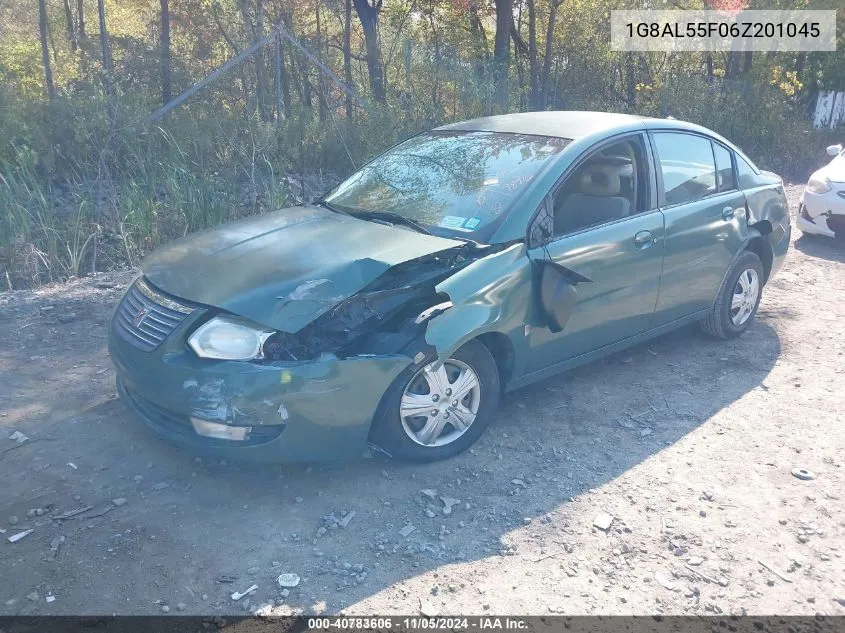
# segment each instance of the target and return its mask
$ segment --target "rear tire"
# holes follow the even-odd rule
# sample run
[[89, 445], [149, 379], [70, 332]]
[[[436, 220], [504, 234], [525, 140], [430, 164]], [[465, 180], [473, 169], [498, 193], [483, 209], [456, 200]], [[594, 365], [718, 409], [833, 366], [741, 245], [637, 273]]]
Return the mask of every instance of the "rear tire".
[[702, 329], [708, 334], [717, 338], [729, 339], [739, 336], [747, 329], [755, 316], [762, 296], [764, 274], [761, 259], [753, 252], [744, 250], [731, 267], [725, 277], [707, 317], [702, 323]]
[[[465, 344], [443, 363], [442, 373], [433, 371], [434, 356], [410, 366], [397, 377], [387, 390], [377, 410], [371, 434], [372, 441], [393, 457], [414, 462], [431, 462], [452, 457], [464, 451], [477, 441], [490, 424], [498, 407], [500, 391], [500, 380], [497, 366], [488, 349], [480, 341], [472, 340]], [[458, 389], [461, 381], [468, 385], [467, 392], [458, 394], [460, 401], [452, 399], [451, 387]], [[418, 416], [413, 413], [417, 402], [423, 403]], [[472, 419], [462, 432], [460, 428], [471, 415]], [[432, 387], [431, 383], [442, 384], [443, 389]], [[436, 429], [426, 434], [429, 428]]]

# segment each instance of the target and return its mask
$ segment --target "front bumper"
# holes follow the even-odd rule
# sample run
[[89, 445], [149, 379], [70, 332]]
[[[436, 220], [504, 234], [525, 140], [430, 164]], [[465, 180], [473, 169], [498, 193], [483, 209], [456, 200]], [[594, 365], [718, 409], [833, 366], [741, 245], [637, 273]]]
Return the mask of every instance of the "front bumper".
[[[345, 459], [364, 455], [373, 415], [389, 384], [413, 361], [401, 355], [339, 359], [327, 356], [313, 361], [261, 364], [257, 363], [200, 359], [184, 344], [186, 336], [203, 316], [197, 313], [184, 321], [158, 348], [149, 352], [140, 350], [116, 334], [113, 323], [109, 338], [109, 350], [117, 371], [118, 393], [130, 410], [156, 432], [172, 441], [202, 453], [235, 459], [281, 462]], [[191, 417], [220, 424], [253, 427], [245, 441], [216, 439], [196, 434]]]
[[845, 234], [845, 183], [834, 183], [832, 190], [823, 194], [815, 194], [806, 190], [803, 192], [800, 202], [796, 222], [796, 226], [804, 233], [834, 237], [837, 233]]

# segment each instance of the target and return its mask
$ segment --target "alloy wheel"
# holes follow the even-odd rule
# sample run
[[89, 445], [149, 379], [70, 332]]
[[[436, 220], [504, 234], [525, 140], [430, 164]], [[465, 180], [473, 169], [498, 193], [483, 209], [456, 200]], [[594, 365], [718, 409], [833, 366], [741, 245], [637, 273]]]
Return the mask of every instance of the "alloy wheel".
[[451, 358], [435, 369], [432, 364], [421, 368], [408, 383], [400, 401], [400, 416], [405, 433], [415, 443], [429, 447], [450, 444], [466, 433], [476, 419], [481, 399], [481, 384], [475, 372], [467, 363]]
[[738, 279], [733, 292], [730, 310], [730, 316], [732, 323], [736, 326], [741, 326], [749, 319], [757, 303], [760, 291], [760, 281], [759, 276], [756, 270], [750, 268], [743, 271]]

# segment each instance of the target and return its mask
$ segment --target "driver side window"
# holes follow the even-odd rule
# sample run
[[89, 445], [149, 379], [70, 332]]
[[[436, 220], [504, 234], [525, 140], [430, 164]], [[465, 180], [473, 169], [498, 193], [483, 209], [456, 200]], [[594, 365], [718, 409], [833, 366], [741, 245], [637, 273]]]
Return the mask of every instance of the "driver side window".
[[593, 154], [570, 174], [554, 195], [554, 236], [561, 236], [637, 214], [645, 210], [647, 179], [645, 168], [644, 148], [641, 136], [634, 136], [604, 147]]

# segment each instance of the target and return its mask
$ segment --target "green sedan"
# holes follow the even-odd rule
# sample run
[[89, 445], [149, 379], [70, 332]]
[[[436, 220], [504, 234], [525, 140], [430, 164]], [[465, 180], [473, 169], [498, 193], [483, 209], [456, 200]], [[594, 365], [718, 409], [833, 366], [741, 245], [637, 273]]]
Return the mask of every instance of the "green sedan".
[[760, 304], [763, 288], [782, 263], [789, 246], [791, 226], [781, 178], [757, 168], [736, 146], [710, 130], [681, 121], [592, 112], [538, 112], [481, 118], [443, 126], [407, 140], [371, 161], [314, 204], [280, 210], [194, 234], [153, 252], [114, 312], [108, 341], [121, 397], [137, 417], [162, 435], [200, 451], [233, 458], [279, 461], [338, 459], [376, 451], [407, 460], [428, 461], [454, 456], [474, 443], [494, 419], [501, 394], [696, 321], [715, 337], [732, 338], [747, 330]]

